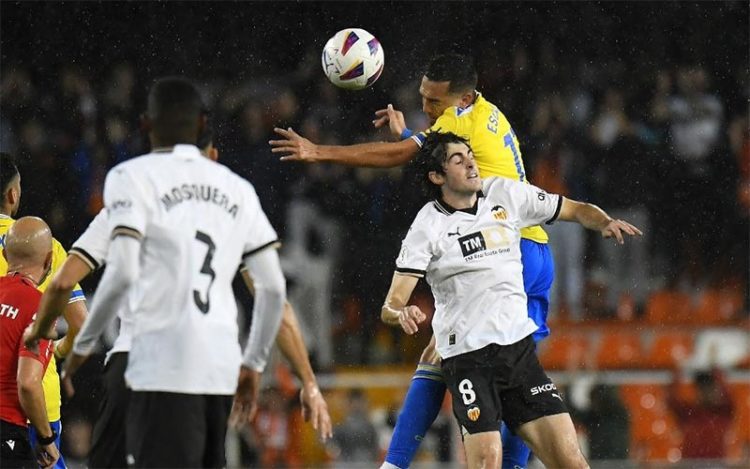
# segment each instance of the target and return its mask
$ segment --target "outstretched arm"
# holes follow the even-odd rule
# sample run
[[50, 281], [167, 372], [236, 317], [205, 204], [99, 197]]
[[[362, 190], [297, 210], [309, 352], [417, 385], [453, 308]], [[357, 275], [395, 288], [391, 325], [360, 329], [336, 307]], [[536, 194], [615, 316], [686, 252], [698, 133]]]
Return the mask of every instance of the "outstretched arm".
[[623, 232], [631, 236], [642, 235], [642, 232], [636, 227], [626, 221], [613, 219], [605, 212], [597, 206], [593, 204], [578, 202], [564, 197], [558, 218], [558, 220], [576, 222], [588, 229], [600, 231], [604, 238], [615, 238], [619, 244], [624, 244]]
[[344, 146], [336, 145], [318, 145], [303, 137], [290, 128], [286, 129], [274, 128], [275, 132], [284, 139], [270, 141], [272, 152], [282, 154], [281, 161], [298, 161], [312, 163], [326, 162], [361, 167], [393, 167], [405, 164], [416, 154], [419, 148], [416, 142], [411, 139], [407, 139], [396, 142], [374, 142]]

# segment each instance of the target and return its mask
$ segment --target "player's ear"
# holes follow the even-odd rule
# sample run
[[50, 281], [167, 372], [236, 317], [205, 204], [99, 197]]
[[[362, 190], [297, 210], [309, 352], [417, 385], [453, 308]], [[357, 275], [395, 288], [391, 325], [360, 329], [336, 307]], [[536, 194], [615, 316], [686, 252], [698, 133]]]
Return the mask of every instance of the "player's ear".
[[441, 173], [434, 171], [430, 171], [428, 174], [428, 178], [430, 182], [438, 186], [442, 186], [444, 184], [445, 180], [444, 175]]
[[208, 150], [207, 154], [208, 158], [213, 161], [218, 161], [219, 155], [218, 149], [216, 147], [212, 146]]
[[473, 103], [474, 99], [474, 90], [469, 90], [471, 91], [467, 91], [462, 94], [459, 107], [464, 108], [468, 107], [469, 106]]

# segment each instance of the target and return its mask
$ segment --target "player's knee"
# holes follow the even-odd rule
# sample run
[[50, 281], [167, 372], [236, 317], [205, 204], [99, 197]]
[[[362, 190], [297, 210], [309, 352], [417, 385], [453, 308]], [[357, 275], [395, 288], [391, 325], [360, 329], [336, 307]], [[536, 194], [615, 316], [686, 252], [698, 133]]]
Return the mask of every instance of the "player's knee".
[[477, 453], [473, 459], [476, 463], [471, 465], [478, 468], [493, 468], [500, 467], [502, 459], [502, 452], [501, 445], [498, 441], [497, 443], [483, 445], [479, 448], [476, 449]]

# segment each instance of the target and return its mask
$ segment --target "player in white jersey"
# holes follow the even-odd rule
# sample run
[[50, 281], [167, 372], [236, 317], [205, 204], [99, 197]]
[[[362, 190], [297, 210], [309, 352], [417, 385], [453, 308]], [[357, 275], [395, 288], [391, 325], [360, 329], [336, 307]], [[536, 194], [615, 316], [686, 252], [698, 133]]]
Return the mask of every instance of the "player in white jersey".
[[523, 283], [520, 243], [520, 228], [561, 220], [573, 221], [622, 242], [623, 233], [635, 236], [641, 232], [627, 222], [612, 219], [596, 206], [573, 201], [530, 185], [502, 178], [489, 178], [482, 183], [470, 148], [466, 141], [450, 133], [431, 133], [415, 160], [420, 178], [425, 181], [435, 200], [426, 204], [417, 215], [402, 245], [392, 283], [381, 314], [386, 323], [400, 326], [411, 335], [426, 317], [418, 307], [407, 303], [420, 277], [424, 277], [430, 285], [435, 299], [435, 311], [432, 323], [446, 383], [452, 394], [454, 415], [462, 427], [469, 468], [500, 467], [502, 454], [499, 426], [501, 420], [525, 440], [537, 457], [548, 467], [588, 467], [578, 445], [574, 428], [561, 396], [542, 368], [534, 352], [533, 332], [538, 328], [528, 316]]
[[[92, 438], [92, 445], [88, 460], [90, 467], [117, 468], [127, 466], [124, 429], [130, 392], [123, 377], [127, 364], [133, 325], [132, 316], [122, 311], [118, 311], [120, 326], [118, 335], [106, 358], [103, 376], [104, 392]], [[110, 242], [106, 210], [101, 210], [74, 244], [70, 252], [72, 256], [65, 262], [51, 283], [48, 294], [42, 300], [35, 325], [23, 338], [31, 343], [39, 338], [44, 325], [53, 321], [72, 288], [90, 273], [105, 264]], [[285, 305], [281, 326], [276, 341], [278, 348], [291, 364], [302, 385], [300, 396], [304, 420], [311, 422], [323, 440], [331, 436], [331, 422], [326, 402], [319, 390], [294, 310], [288, 301]], [[209, 128], [198, 141], [203, 154], [214, 161], [218, 160], [218, 150], [212, 145], [213, 134]], [[64, 382], [70, 387], [70, 378], [87, 357], [73, 353], [65, 363]], [[100, 332], [87, 327], [84, 331], [81, 340], [85, 343], [98, 338]], [[249, 274], [243, 268], [241, 276], [250, 290], [254, 288]]]
[[[153, 152], [124, 162], [110, 170], [105, 180], [104, 199], [111, 238], [107, 259], [108, 265], [97, 290], [89, 321], [101, 327], [126, 305], [133, 316], [133, 334], [125, 377], [132, 391], [128, 411], [126, 436], [129, 462], [138, 467], [222, 467], [226, 464], [224, 442], [230, 404], [233, 422], [248, 421], [255, 408], [260, 377], [279, 327], [285, 298], [285, 283], [276, 250], [277, 236], [264, 213], [252, 185], [223, 166], [202, 156], [195, 145], [207, 121], [200, 95], [192, 84], [178, 77], [159, 80], [150, 91], [144, 125], [148, 128]], [[237, 311], [231, 283], [241, 261], [255, 280], [255, 302], [252, 325], [244, 357], [238, 342]], [[77, 341], [73, 350], [80, 355], [89, 354], [94, 344]]]

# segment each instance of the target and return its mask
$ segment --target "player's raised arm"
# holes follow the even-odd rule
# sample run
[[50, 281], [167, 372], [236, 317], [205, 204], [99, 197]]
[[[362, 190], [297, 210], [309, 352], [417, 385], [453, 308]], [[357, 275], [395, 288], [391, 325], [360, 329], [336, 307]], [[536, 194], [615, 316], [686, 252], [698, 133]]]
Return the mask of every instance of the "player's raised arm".
[[336, 163], [350, 166], [367, 167], [395, 167], [406, 163], [415, 155], [419, 148], [416, 142], [411, 139], [407, 139], [396, 142], [375, 142], [343, 146], [339, 145], [318, 145], [303, 137], [290, 128], [286, 129], [277, 128], [273, 129], [282, 139], [269, 141], [273, 153], [281, 154], [281, 161], [299, 161], [309, 163]]

